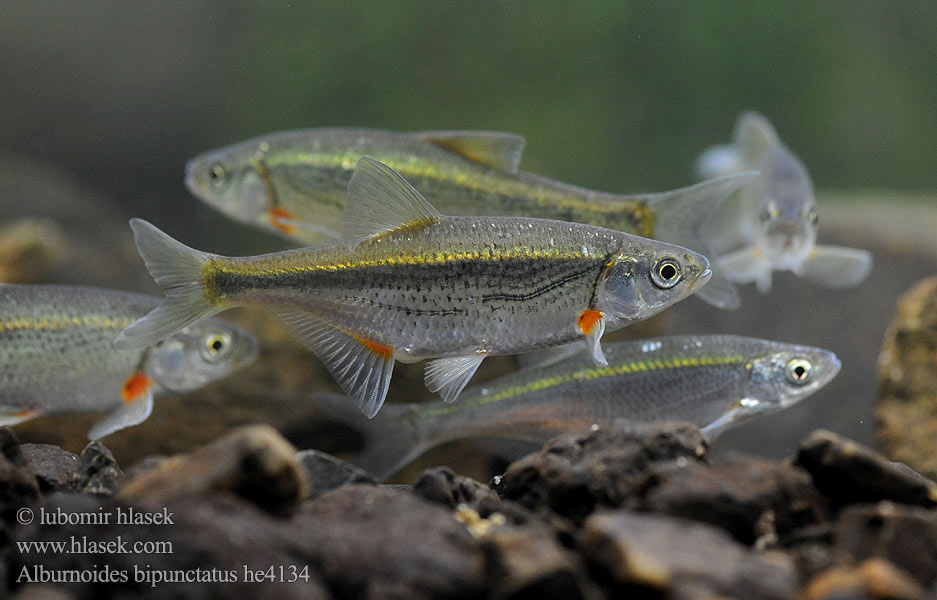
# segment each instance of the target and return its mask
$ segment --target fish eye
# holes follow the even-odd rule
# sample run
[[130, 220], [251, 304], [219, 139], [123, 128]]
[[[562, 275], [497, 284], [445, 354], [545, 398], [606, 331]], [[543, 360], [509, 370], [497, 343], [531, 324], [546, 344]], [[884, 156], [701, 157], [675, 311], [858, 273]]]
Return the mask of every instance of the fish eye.
[[802, 385], [808, 382], [811, 376], [812, 366], [808, 360], [801, 358], [794, 358], [789, 360], [785, 367], [785, 376], [788, 381], [796, 385]]
[[818, 225], [818, 212], [816, 208], [811, 208], [808, 214], [808, 219], [810, 224], [814, 225]]
[[668, 257], [660, 259], [651, 271], [651, 279], [656, 286], [663, 289], [668, 289], [674, 287], [681, 279], [681, 267], [679, 262], [672, 258]]
[[227, 183], [227, 172], [223, 165], [216, 163], [210, 167], [208, 174], [212, 187], [219, 189], [223, 188]]
[[217, 362], [221, 360], [230, 352], [231, 344], [231, 340], [229, 335], [224, 333], [212, 333], [204, 337], [200, 351], [203, 358], [209, 362]]

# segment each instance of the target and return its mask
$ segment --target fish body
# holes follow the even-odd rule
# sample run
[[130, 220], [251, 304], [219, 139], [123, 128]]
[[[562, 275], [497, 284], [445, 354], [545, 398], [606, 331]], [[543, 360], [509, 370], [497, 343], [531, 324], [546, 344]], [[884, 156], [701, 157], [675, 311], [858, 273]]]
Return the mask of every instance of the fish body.
[[760, 172], [719, 208], [704, 229], [704, 236], [720, 276], [736, 283], [755, 282], [760, 292], [770, 291], [772, 271], [787, 270], [834, 288], [856, 285], [867, 276], [871, 267], [871, 255], [868, 251], [834, 246], [817, 245], [818, 212], [812, 182], [803, 164], [782, 142], [768, 120], [756, 113], [748, 112], [739, 117], [733, 146], [716, 146], [702, 155], [697, 164], [700, 175], [706, 177], [752, 171]]
[[230, 258], [192, 251], [144, 222], [133, 221], [136, 243], [154, 278], [168, 293], [158, 309], [123, 332], [118, 344], [149, 345], [202, 316], [239, 304], [272, 305], [291, 309], [286, 319], [291, 331], [320, 357], [348, 394], [356, 398], [366, 414], [375, 415], [383, 400], [394, 362], [438, 358], [427, 366], [427, 386], [453, 401], [486, 356], [515, 353], [585, 339], [594, 361], [603, 362], [600, 341], [603, 332], [649, 317], [696, 290], [710, 278], [706, 258], [678, 246], [589, 225], [511, 217], [442, 217], [406, 181], [384, 164], [363, 157], [350, 186], [343, 241], [254, 257]]
[[[271, 134], [202, 154], [188, 162], [185, 183], [192, 193], [232, 218], [282, 233], [304, 244], [339, 239], [346, 192], [355, 167], [362, 156], [371, 156], [400, 173], [443, 214], [534, 217], [595, 225], [677, 244], [695, 250], [703, 249], [699, 228], [729, 194], [749, 179], [750, 175], [733, 175], [664, 193], [624, 196], [582, 188], [517, 170], [525, 140], [519, 135], [494, 132], [434, 132], [402, 133], [378, 130], [337, 128], [290, 131]], [[715, 304], [731, 304], [737, 300], [703, 292]]]
[[728, 335], [676, 336], [605, 345], [608, 366], [599, 367], [576, 355], [560, 362], [527, 368], [467, 390], [458, 404], [438, 403], [388, 404], [381, 415], [369, 421], [349, 409], [341, 396], [322, 394], [315, 396], [329, 413], [364, 434], [365, 446], [355, 463], [384, 478], [429, 448], [450, 440], [471, 437], [499, 437], [541, 442], [563, 433], [609, 424], [619, 419], [640, 422], [679, 420], [696, 423], [711, 440], [727, 429], [755, 417], [787, 408], [819, 390], [837, 374], [841, 365], [833, 353], [817, 348]]
[[257, 353], [257, 341], [250, 333], [235, 325], [219, 319], [210, 319], [190, 327], [151, 347], [130, 350], [114, 348], [113, 342], [121, 331], [157, 305], [157, 298], [131, 293], [73, 286], [2, 284], [0, 288], [0, 424], [9, 425], [41, 415], [68, 413], [108, 413], [88, 434], [94, 440], [124, 427], [142, 422], [150, 413], [154, 396], [164, 392], [188, 392], [225, 375], [251, 361]]

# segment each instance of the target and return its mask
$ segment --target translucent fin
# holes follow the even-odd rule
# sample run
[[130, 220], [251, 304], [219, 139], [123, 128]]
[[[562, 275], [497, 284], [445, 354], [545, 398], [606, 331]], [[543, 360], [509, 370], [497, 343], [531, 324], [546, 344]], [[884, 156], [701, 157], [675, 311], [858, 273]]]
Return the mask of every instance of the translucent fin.
[[351, 462], [373, 474], [382, 481], [410, 462], [435, 444], [423, 439], [423, 433], [418, 427], [412, 415], [415, 405], [386, 403], [381, 412], [372, 419], [367, 419], [355, 408], [350, 398], [341, 395], [320, 393], [313, 395], [314, 400], [322, 407], [329, 416], [360, 433], [364, 439], [364, 445], [361, 451]]
[[717, 438], [724, 432], [729, 429], [734, 422], [742, 415], [741, 402], [737, 402], [728, 410], [711, 423], [699, 429], [710, 443]]
[[603, 315], [596, 323], [594, 327], [586, 335], [586, 341], [587, 349], [594, 363], [599, 366], [604, 367], [608, 365], [608, 361], [605, 357], [601, 347], [601, 338], [604, 333], [606, 326], [606, 319]]
[[726, 278], [721, 276], [721, 269], [717, 268], [709, 282], [700, 289], [695, 295], [706, 302], [718, 308], [726, 310], [735, 310], [741, 307], [741, 303], [737, 286]]
[[376, 415], [384, 402], [394, 366], [393, 347], [339, 329], [306, 312], [296, 311], [284, 311], [281, 316], [288, 330], [320, 359], [346, 394], [356, 401], [361, 412], [371, 419]]
[[517, 173], [525, 144], [525, 140], [523, 136], [511, 133], [482, 131], [428, 131], [415, 134], [418, 139], [439, 146], [462, 156], [474, 162], [501, 170], [513, 174]]
[[0, 426], [12, 426], [32, 419], [40, 415], [40, 411], [32, 409], [18, 409], [10, 410], [0, 408]]
[[[749, 247], [721, 256], [717, 260], [718, 271], [723, 278], [736, 283], [745, 283], [754, 282], [758, 283], [759, 291], [766, 292], [770, 290], [771, 282], [771, 263], [763, 257], [757, 248]], [[767, 277], [767, 289], [763, 289], [765, 279]]]
[[407, 227], [419, 227], [438, 222], [441, 215], [428, 203], [424, 197], [393, 169], [371, 157], [361, 157], [358, 162], [348, 186], [348, 192], [343, 220], [343, 236], [353, 247], [376, 235]]
[[338, 232], [318, 225], [298, 220], [285, 210], [281, 209], [272, 209], [268, 214], [271, 225], [280, 231], [295, 239], [317, 239], [323, 237], [338, 240], [342, 237]]
[[717, 145], [707, 149], [698, 157], [694, 165], [694, 170], [700, 178], [710, 178], [731, 175], [743, 171], [745, 167], [737, 150], [732, 145]]
[[428, 362], [426, 366], [424, 378], [426, 387], [433, 392], [438, 392], [445, 402], [451, 402], [455, 400], [464, 388], [486, 356], [484, 353], [466, 356], [436, 359]]
[[125, 329], [115, 340], [115, 346], [124, 349], [148, 347], [166, 338], [206, 316], [219, 312], [225, 307], [213, 306], [207, 298], [201, 274], [201, 268], [213, 255], [192, 249], [175, 240], [151, 224], [141, 219], [131, 219], [130, 223], [137, 248], [155, 282], [164, 290], [166, 296], [159, 305], [148, 314]]
[[764, 116], [752, 111], [747, 111], [740, 116], [735, 133], [735, 142], [739, 153], [743, 160], [752, 161], [769, 148], [778, 146], [780, 141], [775, 130], [771, 124]]
[[[680, 245], [708, 256], [713, 255], [711, 240], [707, 239], [707, 222], [736, 190], [758, 176], [758, 172], [747, 171], [737, 174], [713, 178], [695, 185], [664, 193], [645, 196], [647, 204], [656, 214], [654, 234], [655, 239]], [[718, 270], [714, 269], [714, 278], [696, 294], [708, 303], [723, 309], [734, 309], [739, 307], [738, 295], [733, 285], [725, 278], [720, 279]]]
[[106, 414], [103, 418], [96, 422], [88, 433], [88, 439], [94, 441], [124, 428], [140, 424], [150, 416], [153, 406], [153, 387], [148, 387], [130, 402], [124, 402], [116, 408]]
[[818, 245], [810, 257], [803, 264], [798, 274], [806, 278], [830, 288], [844, 288], [857, 285], [867, 277], [871, 269], [872, 263], [871, 253], [865, 250], [836, 246]]

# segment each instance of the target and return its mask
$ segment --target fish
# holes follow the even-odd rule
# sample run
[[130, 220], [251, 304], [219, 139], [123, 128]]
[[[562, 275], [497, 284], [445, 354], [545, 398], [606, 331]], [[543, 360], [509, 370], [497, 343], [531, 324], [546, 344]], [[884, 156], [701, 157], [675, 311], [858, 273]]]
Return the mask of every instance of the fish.
[[610, 425], [617, 421], [644, 422], [678, 420], [697, 424], [710, 441], [734, 426], [790, 407], [823, 388], [841, 369], [835, 353], [819, 348], [730, 335], [693, 335], [664, 337], [608, 344], [605, 350], [609, 365], [597, 368], [582, 355], [527, 368], [466, 390], [458, 405], [439, 402], [388, 403], [381, 414], [369, 421], [348, 408], [348, 401], [339, 394], [319, 393], [312, 396], [328, 415], [362, 434], [364, 446], [353, 462], [384, 480], [427, 450], [445, 442], [466, 438], [507, 438], [539, 443], [565, 433]]
[[88, 432], [89, 439], [97, 440], [121, 429], [144, 422], [152, 412], [154, 397], [170, 392], [179, 393], [193, 391], [250, 363], [258, 353], [258, 341], [253, 335], [235, 324], [215, 318], [191, 325], [158, 343], [140, 349], [117, 349], [113, 343], [120, 332], [158, 304], [158, 298], [133, 293], [79, 286], [0, 284], [0, 425], [14, 425], [42, 415], [77, 413], [106, 413]]
[[[347, 187], [360, 157], [372, 156], [400, 173], [443, 214], [466, 216], [508, 216], [535, 217], [596, 225], [672, 243], [706, 254], [700, 231], [703, 223], [731, 193], [753, 177], [753, 173], [733, 174], [668, 192], [621, 196], [575, 186], [518, 170], [525, 143], [524, 137], [513, 133], [482, 131], [397, 132], [369, 129], [333, 128], [288, 131], [270, 134], [201, 154], [186, 164], [185, 185], [198, 198], [233, 219], [273, 231], [305, 245], [339, 239]], [[723, 288], [709, 285], [698, 293], [704, 300], [724, 308], [738, 308], [739, 300], [733, 286]]]
[[861, 249], [817, 244], [818, 212], [812, 181], [804, 165], [781, 141], [776, 131], [765, 117], [755, 112], [745, 112], [739, 117], [732, 146], [716, 146], [703, 153], [697, 161], [697, 171], [701, 177], [723, 176], [739, 172], [758, 171], [760, 175], [750, 180], [731, 198], [722, 204], [702, 229], [706, 247], [713, 259], [714, 271], [729, 282], [742, 284], [754, 282], [759, 292], [766, 293], [771, 289], [773, 271], [787, 271], [834, 289], [856, 286], [868, 276], [872, 263], [871, 253]]
[[397, 172], [377, 160], [362, 157], [349, 184], [341, 241], [252, 257], [230, 258], [190, 249], [141, 219], [130, 221], [138, 251], [166, 297], [155, 310], [123, 331], [115, 342], [122, 347], [148, 346], [203, 317], [240, 304], [278, 306], [288, 330], [317, 355], [341, 387], [369, 417], [377, 413], [385, 398], [395, 361], [413, 362], [426, 359], [425, 384], [448, 401], [454, 401], [486, 356], [517, 353], [582, 340], [595, 363], [604, 364], [600, 341], [603, 333], [652, 316], [702, 287], [711, 275], [706, 257], [679, 246], [590, 225], [520, 217], [444, 217]]

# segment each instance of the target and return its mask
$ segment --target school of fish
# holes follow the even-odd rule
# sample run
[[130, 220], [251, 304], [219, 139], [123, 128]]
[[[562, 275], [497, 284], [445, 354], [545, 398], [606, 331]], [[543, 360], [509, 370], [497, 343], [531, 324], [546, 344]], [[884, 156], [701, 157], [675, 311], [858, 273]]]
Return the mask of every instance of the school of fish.
[[[287, 329], [322, 361], [344, 393], [315, 395], [333, 417], [361, 431], [366, 445], [357, 462], [383, 479], [432, 446], [457, 438], [491, 436], [539, 442], [559, 433], [617, 421], [689, 420], [711, 438], [748, 419], [787, 408], [825, 386], [841, 369], [836, 355], [823, 349], [735, 336], [678, 336], [602, 345], [603, 334], [649, 318], [693, 294], [722, 309], [740, 305], [736, 284], [754, 282], [762, 293], [770, 290], [772, 270], [788, 270], [832, 288], [856, 285], [868, 275], [872, 258], [867, 251], [817, 244], [817, 210], [808, 173], [763, 116], [745, 112], [740, 118], [733, 146], [719, 146], [701, 155], [696, 169], [708, 179], [692, 186], [659, 193], [619, 195], [574, 186], [519, 170], [525, 139], [517, 134], [480, 131], [429, 131], [409, 133], [343, 128], [299, 130], [271, 134], [201, 154], [186, 165], [185, 184], [194, 195], [231, 218], [280, 234], [301, 247], [258, 256], [228, 257], [190, 248], [140, 218], [130, 221], [137, 250], [165, 296], [159, 300], [130, 293], [79, 287], [0, 284], [0, 425], [10, 425], [46, 414], [78, 412], [105, 413], [88, 434], [94, 440], [147, 419], [159, 393], [190, 391], [247, 365], [258, 354], [258, 342], [249, 332], [211, 315], [245, 304], [276, 310]], [[424, 383], [445, 402], [384, 404], [395, 363], [426, 360]], [[547, 352], [542, 362], [462, 393], [486, 356]]]

